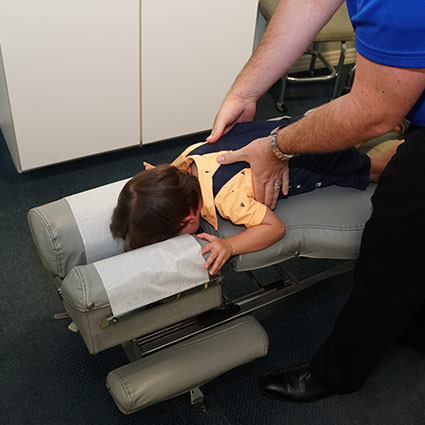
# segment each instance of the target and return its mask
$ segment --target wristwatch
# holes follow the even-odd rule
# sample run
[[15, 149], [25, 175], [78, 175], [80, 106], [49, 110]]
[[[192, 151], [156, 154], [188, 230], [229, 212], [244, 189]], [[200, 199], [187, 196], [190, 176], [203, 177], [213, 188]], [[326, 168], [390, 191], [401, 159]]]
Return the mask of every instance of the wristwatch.
[[282, 152], [277, 143], [277, 131], [283, 127], [279, 126], [271, 131], [270, 136], [270, 140], [271, 148], [276, 157], [280, 160], [288, 160], [299, 155], [300, 154], [287, 154], [283, 152]]

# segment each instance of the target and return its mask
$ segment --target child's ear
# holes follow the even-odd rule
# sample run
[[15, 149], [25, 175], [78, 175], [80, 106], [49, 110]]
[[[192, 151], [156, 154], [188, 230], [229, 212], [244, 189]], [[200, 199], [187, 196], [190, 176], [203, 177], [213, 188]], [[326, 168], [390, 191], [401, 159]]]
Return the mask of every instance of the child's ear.
[[197, 218], [193, 215], [188, 215], [181, 221], [182, 228], [179, 234], [193, 234], [198, 230], [199, 224], [196, 219]]
[[196, 221], [196, 217], [192, 214], [191, 214], [187, 216], [182, 220], [182, 224], [186, 224], [184, 225], [190, 224], [194, 224]]

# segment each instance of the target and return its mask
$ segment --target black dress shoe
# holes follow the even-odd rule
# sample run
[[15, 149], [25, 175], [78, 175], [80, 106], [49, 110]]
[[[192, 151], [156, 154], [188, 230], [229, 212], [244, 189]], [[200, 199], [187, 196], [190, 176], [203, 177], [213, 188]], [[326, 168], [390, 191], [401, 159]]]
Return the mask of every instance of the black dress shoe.
[[259, 380], [259, 384], [262, 390], [269, 396], [281, 400], [296, 402], [312, 402], [329, 396], [336, 393], [323, 387], [315, 380], [310, 371], [310, 364], [306, 363], [300, 365], [273, 371], [264, 374]]

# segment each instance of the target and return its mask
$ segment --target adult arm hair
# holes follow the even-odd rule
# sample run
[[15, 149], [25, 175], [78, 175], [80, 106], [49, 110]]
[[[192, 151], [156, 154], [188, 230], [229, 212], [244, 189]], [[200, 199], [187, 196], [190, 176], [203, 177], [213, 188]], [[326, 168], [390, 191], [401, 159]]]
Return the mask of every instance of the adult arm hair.
[[278, 132], [277, 141], [281, 150], [286, 153], [316, 153], [340, 150], [359, 144], [390, 131], [402, 121], [425, 89], [425, 69], [411, 69], [391, 67], [375, 63], [358, 54], [355, 80], [351, 92], [320, 107], [308, 114], [299, 121], [285, 128]]

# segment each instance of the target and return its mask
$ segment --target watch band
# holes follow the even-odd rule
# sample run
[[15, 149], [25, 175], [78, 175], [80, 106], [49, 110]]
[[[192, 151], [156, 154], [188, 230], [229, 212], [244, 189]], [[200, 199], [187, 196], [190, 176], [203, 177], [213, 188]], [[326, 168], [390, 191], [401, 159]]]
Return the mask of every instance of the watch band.
[[288, 160], [299, 155], [300, 154], [287, 154], [283, 152], [282, 152], [277, 143], [277, 131], [283, 127], [279, 126], [272, 130], [270, 134], [270, 142], [271, 148], [276, 157], [280, 160]]

